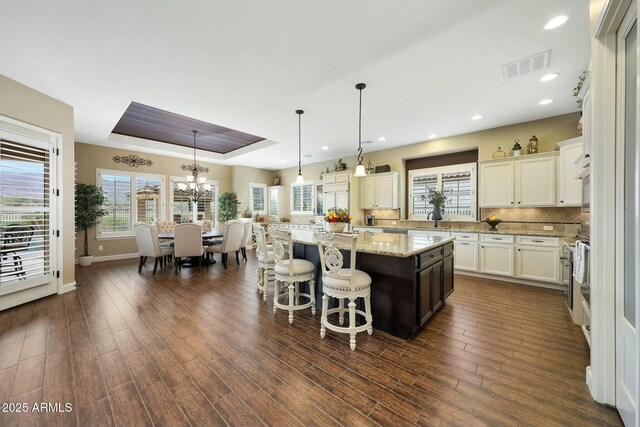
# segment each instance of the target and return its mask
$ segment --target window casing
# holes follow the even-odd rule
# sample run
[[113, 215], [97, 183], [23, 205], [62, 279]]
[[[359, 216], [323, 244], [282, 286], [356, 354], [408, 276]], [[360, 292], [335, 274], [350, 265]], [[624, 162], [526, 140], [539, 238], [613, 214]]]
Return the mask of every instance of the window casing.
[[183, 183], [187, 184], [186, 178], [173, 176], [171, 180], [170, 205], [170, 218], [177, 223], [200, 221], [204, 219], [208, 219], [213, 221], [214, 227], [216, 227], [217, 215], [217, 198], [219, 194], [219, 186], [218, 181], [207, 180], [207, 184], [211, 185], [211, 191], [212, 195], [208, 197], [201, 197], [195, 205], [189, 197], [178, 190], [178, 183]]
[[263, 214], [267, 214], [267, 185], [258, 183], [250, 183], [250, 194], [249, 209], [252, 213]]
[[314, 215], [315, 205], [315, 186], [313, 181], [309, 181], [300, 184], [296, 183], [291, 183], [291, 193], [290, 202], [291, 200], [290, 211], [290, 215]]
[[108, 216], [102, 217], [97, 227], [97, 234], [98, 238], [121, 237], [134, 236], [133, 225], [138, 222], [153, 223], [160, 219], [164, 219], [164, 175], [159, 175], [127, 172], [114, 170], [98, 169], [96, 182], [98, 187], [102, 188], [107, 199], [107, 203], [103, 206], [108, 212]]
[[409, 219], [418, 220], [425, 220], [434, 207], [428, 201], [428, 192], [429, 188], [443, 190], [447, 198], [443, 213], [444, 220], [463, 221], [475, 221], [477, 216], [477, 198], [476, 194], [477, 170], [476, 163], [467, 163], [448, 166], [411, 170], [409, 174]]

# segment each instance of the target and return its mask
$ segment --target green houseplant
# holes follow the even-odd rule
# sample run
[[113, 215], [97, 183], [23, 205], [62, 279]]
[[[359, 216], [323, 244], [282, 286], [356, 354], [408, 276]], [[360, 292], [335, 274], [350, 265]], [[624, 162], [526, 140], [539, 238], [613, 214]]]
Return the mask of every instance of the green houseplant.
[[219, 220], [223, 223], [227, 221], [232, 219], [236, 219], [238, 215], [238, 207], [240, 203], [237, 198], [237, 194], [234, 192], [224, 192], [219, 195], [217, 200], [218, 204], [219, 212]]
[[91, 264], [93, 257], [89, 255], [88, 246], [88, 230], [96, 225], [101, 217], [108, 215], [108, 211], [103, 209], [103, 205], [108, 201], [101, 188], [93, 184], [89, 184], [77, 183], [75, 189], [75, 232], [84, 232], [84, 245], [83, 256], [79, 256], [79, 262], [81, 266], [87, 266]]

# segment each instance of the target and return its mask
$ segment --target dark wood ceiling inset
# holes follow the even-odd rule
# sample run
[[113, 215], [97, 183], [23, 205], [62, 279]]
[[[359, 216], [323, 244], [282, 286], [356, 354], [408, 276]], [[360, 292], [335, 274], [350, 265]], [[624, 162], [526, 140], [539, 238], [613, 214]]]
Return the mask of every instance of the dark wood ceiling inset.
[[118, 134], [189, 147], [193, 147], [193, 135], [192, 130], [197, 130], [197, 148], [216, 153], [225, 154], [263, 140], [264, 138], [173, 113], [135, 102], [131, 102], [112, 132]]

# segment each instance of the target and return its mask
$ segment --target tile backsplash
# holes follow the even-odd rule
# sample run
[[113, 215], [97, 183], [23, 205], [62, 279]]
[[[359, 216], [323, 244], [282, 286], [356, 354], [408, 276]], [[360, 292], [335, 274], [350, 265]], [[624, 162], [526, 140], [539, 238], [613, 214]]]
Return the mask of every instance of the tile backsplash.
[[494, 215], [504, 221], [513, 221], [534, 223], [543, 222], [566, 223], [580, 223], [582, 220], [581, 207], [539, 207], [537, 208], [481, 208], [481, 214], [479, 220]]

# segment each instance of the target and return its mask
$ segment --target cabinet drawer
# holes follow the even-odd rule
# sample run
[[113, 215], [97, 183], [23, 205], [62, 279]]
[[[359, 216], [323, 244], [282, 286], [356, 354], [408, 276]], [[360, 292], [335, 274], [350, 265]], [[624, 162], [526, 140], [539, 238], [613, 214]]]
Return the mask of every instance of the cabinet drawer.
[[349, 183], [347, 182], [342, 182], [338, 183], [324, 184], [323, 188], [323, 192], [327, 193], [328, 192], [349, 191]]
[[474, 241], [478, 241], [478, 234], [476, 233], [458, 233], [454, 232], [453, 234], [452, 232], [452, 237], [454, 237], [458, 240]]
[[536, 246], [559, 247], [560, 243], [559, 238], [546, 237], [530, 236], [517, 236], [517, 243], [520, 244]]
[[500, 235], [482, 234], [481, 237], [481, 241], [483, 242], [500, 243], [513, 244], [514, 242], [514, 236], [512, 235]]
[[348, 183], [350, 180], [350, 174], [340, 174], [335, 176], [335, 182], [338, 183]]
[[439, 247], [429, 251], [416, 256], [416, 268], [423, 269], [428, 267], [443, 259], [443, 247]]
[[448, 243], [443, 246], [443, 257], [447, 257], [449, 255], [453, 254], [454, 250], [454, 246], [453, 242], [449, 243]]
[[323, 182], [324, 184], [328, 184], [335, 183], [336, 181], [336, 176], [334, 175], [327, 175], [323, 177]]

